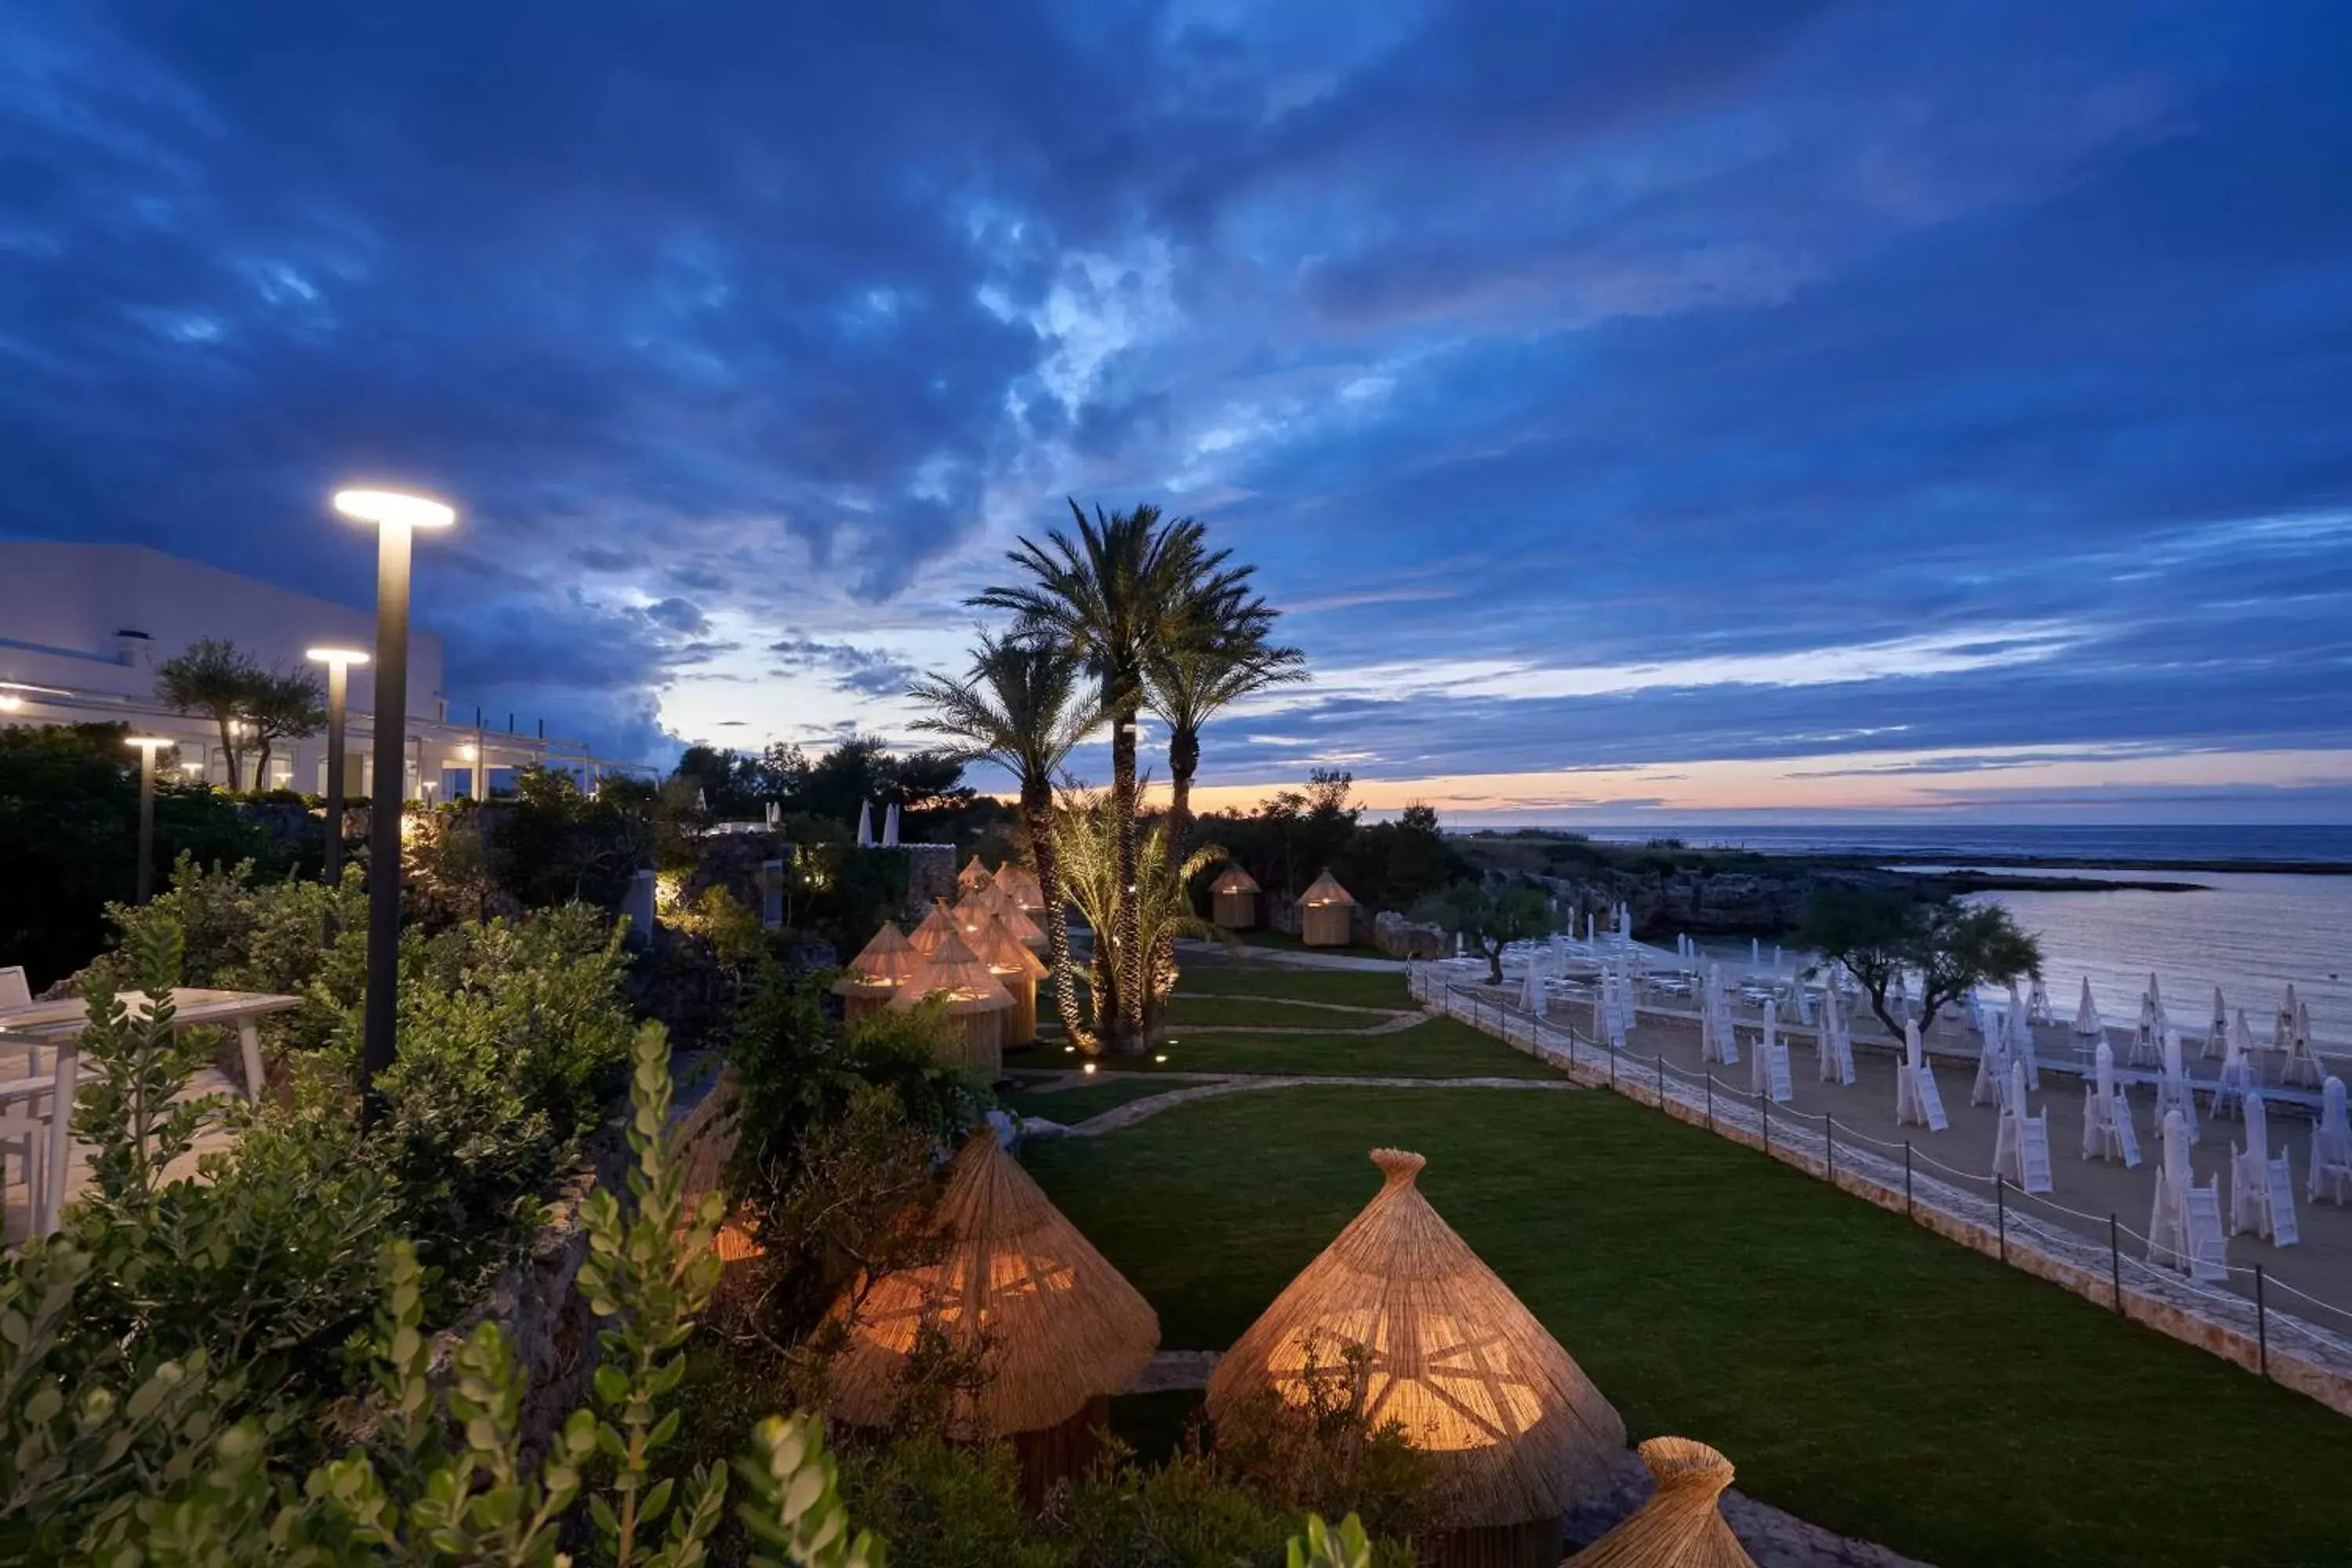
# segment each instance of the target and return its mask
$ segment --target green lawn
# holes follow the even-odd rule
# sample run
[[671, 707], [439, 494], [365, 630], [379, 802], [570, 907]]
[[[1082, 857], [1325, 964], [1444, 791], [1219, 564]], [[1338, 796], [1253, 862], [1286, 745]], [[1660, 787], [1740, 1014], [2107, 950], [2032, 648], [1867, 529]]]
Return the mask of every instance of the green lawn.
[[1542, 1094], [1329, 1088], [1197, 1101], [1106, 1138], [1032, 1144], [1024, 1156], [1052, 1195], [1157, 1307], [1169, 1348], [1226, 1346], [1378, 1188], [1366, 1150], [1394, 1142], [1430, 1157], [1422, 1184], [1433, 1203], [1562, 1341], [1624, 1415], [1633, 1436], [1680, 1433], [1717, 1444], [1735, 1460], [1743, 1489], [1810, 1520], [1950, 1568], [1977, 1563], [2312, 1564], [2352, 1562], [2352, 1521], [2336, 1489], [2352, 1463], [2352, 1424], [2317, 1405], [1964, 1249], [1757, 1154], [1603, 1092]]
[[1271, 931], [1254, 931], [1236, 933], [1244, 945], [1280, 951], [1307, 951], [1353, 957], [1385, 958], [1389, 956], [1370, 944], [1347, 944], [1336, 947], [1325, 946], [1308, 950], [1297, 935]]
[[1252, 996], [1330, 1003], [1339, 1005], [1402, 1009], [1412, 1007], [1402, 966], [1391, 971], [1297, 969], [1273, 964], [1224, 960], [1213, 955], [1187, 953], [1181, 960], [1181, 975], [1173, 1005], [1188, 995]]
[[[1377, 1010], [1337, 1011], [1332, 1005], [1307, 1005], [1270, 997], [1244, 997], [1238, 993], [1232, 998], [1215, 994], [1189, 996], [1180, 993], [1169, 1002], [1168, 1016], [1171, 1026], [1194, 1028], [1292, 1027], [1321, 1030], [1361, 1028], [1384, 1023], [1389, 1014]], [[1183, 988], [1213, 993], [1215, 975], [1188, 976]]]
[[1182, 1087], [1150, 1074], [1102, 1072], [1085, 1084], [1066, 1089], [999, 1089], [998, 1099], [1004, 1106], [1024, 1116], [1045, 1118], [1069, 1126], [1131, 1101]]
[[[1188, 1072], [1432, 1078], [1482, 1077], [1558, 1078], [1556, 1070], [1455, 1020], [1433, 1018], [1394, 1034], [1370, 1037], [1223, 1034], [1178, 1028], [1149, 1056], [1139, 1058], [1106, 1058], [1103, 1069], [1134, 1073]], [[1004, 1067], [1067, 1068], [1077, 1058], [1059, 1046], [1050, 1044], [1004, 1052]]]

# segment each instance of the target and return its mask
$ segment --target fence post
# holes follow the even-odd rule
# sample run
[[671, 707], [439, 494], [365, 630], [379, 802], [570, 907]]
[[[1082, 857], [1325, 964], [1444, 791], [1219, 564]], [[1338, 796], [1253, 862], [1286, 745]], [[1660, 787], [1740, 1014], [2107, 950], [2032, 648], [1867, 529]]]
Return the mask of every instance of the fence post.
[[2120, 1276], [2118, 1223], [2115, 1215], [2111, 1213], [2110, 1221], [2111, 1280], [2117, 1314], [2125, 1314], [2125, 1310]]
[[2268, 1377], [2267, 1361], [2266, 1279], [2264, 1267], [2259, 1263], [2254, 1266], [2258, 1341], [2258, 1372], [2266, 1381]]
[[1761, 1129], [1763, 1148], [1768, 1156], [1771, 1151], [1769, 1121], [1769, 1107], [1771, 1102], [1768, 1092], [1758, 1098], [1761, 1108]]
[[1712, 1095], [1713, 1080], [1711, 1069], [1704, 1074], [1706, 1088], [1706, 1124], [1710, 1131], [1714, 1131], [1714, 1123], [1712, 1114]]
[[1834, 1145], [1834, 1125], [1832, 1113], [1824, 1112], [1825, 1164], [1826, 1177], [1831, 1185], [1835, 1186]]
[[1999, 1174], [1995, 1176], [1999, 1252], [2000, 1260], [2006, 1263], [2005, 1194], [2005, 1179]]
[[1656, 1056], [1654, 1070], [1655, 1074], [1656, 1103], [1662, 1112], [1667, 1109], [1666, 1088], [1666, 1079], [1662, 1049]]
[[1906, 1210], [1906, 1216], [1913, 1216], [1915, 1213], [1913, 1197], [1912, 1149], [1910, 1141], [1906, 1139], [1904, 1145], [1905, 1163], [1904, 1167]]
[[1610, 1071], [1610, 1084], [1613, 1092], [1618, 1087], [1617, 1075], [1618, 1047], [1613, 1039], [1609, 1039], [1604, 1042], [1607, 1047]]

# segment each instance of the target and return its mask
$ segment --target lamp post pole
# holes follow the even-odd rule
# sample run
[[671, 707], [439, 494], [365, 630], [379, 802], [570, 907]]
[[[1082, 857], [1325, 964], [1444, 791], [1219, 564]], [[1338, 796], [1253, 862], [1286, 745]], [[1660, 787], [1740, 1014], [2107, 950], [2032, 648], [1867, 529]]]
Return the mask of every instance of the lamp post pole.
[[135, 904], [143, 905], [152, 898], [154, 815], [154, 782], [156, 752], [175, 743], [165, 737], [142, 736], [130, 738], [128, 743], [140, 752], [140, 781], [135, 888]]
[[397, 1019], [396, 996], [405, 758], [404, 730], [412, 546], [415, 529], [446, 527], [455, 521], [455, 510], [437, 501], [391, 492], [344, 489], [335, 495], [335, 507], [344, 516], [378, 526], [377, 667], [373, 743], [374, 773], [371, 800], [367, 970], [360, 1082], [362, 1125], [373, 1123], [379, 1110], [374, 1090], [375, 1079], [395, 1059]]
[[340, 886], [347, 769], [347, 726], [348, 671], [352, 665], [368, 663], [370, 656], [358, 650], [336, 647], [309, 649], [308, 658], [327, 665], [329, 701], [325, 840], [322, 880], [331, 889]]

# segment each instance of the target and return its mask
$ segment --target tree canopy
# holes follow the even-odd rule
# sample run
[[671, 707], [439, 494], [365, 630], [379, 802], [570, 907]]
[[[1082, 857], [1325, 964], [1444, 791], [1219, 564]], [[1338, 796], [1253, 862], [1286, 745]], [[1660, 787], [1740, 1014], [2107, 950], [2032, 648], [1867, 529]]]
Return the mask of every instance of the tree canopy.
[[1827, 885], [1818, 888], [1809, 904], [1799, 939], [1831, 960], [1843, 963], [1870, 997], [1873, 1011], [1892, 1034], [1902, 1035], [1902, 1021], [1895, 1016], [1887, 997], [1899, 974], [1915, 973], [1921, 980], [1920, 1017], [1930, 1020], [1942, 1005], [1965, 997], [1978, 987], [2040, 974], [2042, 958], [2038, 938], [2019, 926], [2008, 910], [1995, 903], [1971, 904], [1949, 898], [1920, 900], [1906, 893]]

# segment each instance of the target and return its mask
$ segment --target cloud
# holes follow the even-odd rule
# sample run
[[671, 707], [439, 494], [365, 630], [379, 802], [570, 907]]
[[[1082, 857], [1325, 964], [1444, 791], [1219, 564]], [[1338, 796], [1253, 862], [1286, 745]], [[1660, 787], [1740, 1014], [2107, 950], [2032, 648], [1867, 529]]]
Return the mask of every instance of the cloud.
[[903, 692], [920, 672], [917, 666], [893, 655], [845, 643], [824, 643], [803, 638], [786, 638], [769, 645], [769, 652], [778, 657], [777, 673], [789, 677], [817, 671], [830, 675], [835, 689], [874, 696], [894, 696]]

